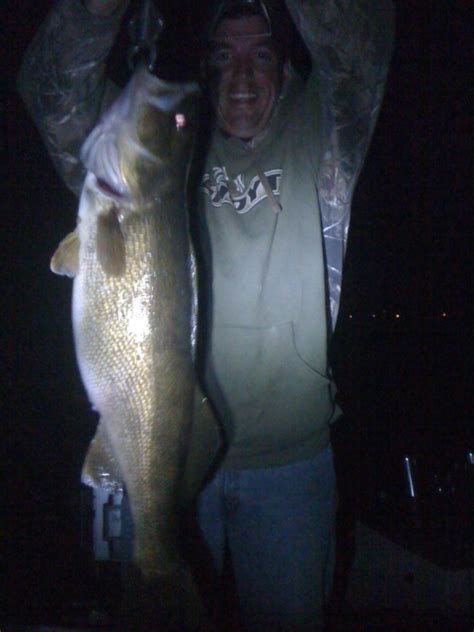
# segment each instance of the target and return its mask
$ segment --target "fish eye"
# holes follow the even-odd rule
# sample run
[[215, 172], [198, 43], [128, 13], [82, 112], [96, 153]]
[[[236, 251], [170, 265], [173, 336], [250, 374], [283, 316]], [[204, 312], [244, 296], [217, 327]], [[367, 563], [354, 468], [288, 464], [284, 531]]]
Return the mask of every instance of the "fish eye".
[[175, 124], [176, 128], [178, 131], [182, 129], [186, 126], [186, 119], [185, 114], [181, 112], [177, 112], [175, 115]]

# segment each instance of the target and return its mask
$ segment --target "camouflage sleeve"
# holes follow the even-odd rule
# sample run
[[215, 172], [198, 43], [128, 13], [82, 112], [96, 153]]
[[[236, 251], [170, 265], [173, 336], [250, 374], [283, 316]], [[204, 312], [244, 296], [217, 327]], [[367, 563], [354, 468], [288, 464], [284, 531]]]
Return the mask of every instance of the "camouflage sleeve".
[[80, 193], [85, 172], [79, 158], [80, 148], [85, 137], [95, 124], [100, 112], [112, 99], [116, 91], [115, 86], [105, 80], [105, 61], [119, 29], [123, 9], [107, 17], [97, 17], [88, 12], [79, 0], [58, 0], [27, 50], [17, 81], [19, 91], [40, 132], [55, 166], [68, 187], [76, 194]]
[[342, 268], [348, 233], [352, 195], [367, 151], [381, 105], [392, 50], [394, 31], [394, 14], [392, 0], [286, 0], [288, 9], [311, 55], [313, 67], [310, 80], [316, 84], [320, 111], [320, 137], [322, 141], [319, 172], [317, 180], [323, 226], [332, 319], [335, 326], [341, 290]]

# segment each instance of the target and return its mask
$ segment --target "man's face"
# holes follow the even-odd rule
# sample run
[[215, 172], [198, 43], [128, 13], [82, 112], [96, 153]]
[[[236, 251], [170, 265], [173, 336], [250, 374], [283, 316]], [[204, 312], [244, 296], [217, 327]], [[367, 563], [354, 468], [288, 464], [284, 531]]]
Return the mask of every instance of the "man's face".
[[207, 60], [208, 78], [212, 102], [216, 113], [218, 126], [224, 133], [246, 140], [253, 138], [264, 129], [271, 116], [282, 87], [283, 77], [283, 65], [277, 53], [275, 44], [268, 34], [268, 26], [264, 18], [259, 16], [247, 16], [233, 19], [225, 19], [217, 26], [213, 39], [211, 52]]

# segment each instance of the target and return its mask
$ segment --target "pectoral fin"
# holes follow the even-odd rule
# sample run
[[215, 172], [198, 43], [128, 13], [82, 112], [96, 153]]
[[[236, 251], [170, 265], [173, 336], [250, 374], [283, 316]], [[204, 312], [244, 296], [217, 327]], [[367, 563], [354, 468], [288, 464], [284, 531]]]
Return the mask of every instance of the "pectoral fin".
[[119, 276], [125, 271], [125, 242], [116, 210], [112, 209], [108, 212], [99, 216], [97, 228], [97, 254], [98, 260], [106, 274], [113, 276]]
[[123, 490], [123, 481], [118, 464], [115, 458], [106, 432], [102, 423], [99, 422], [96, 433], [90, 444], [82, 469], [81, 480], [84, 484], [94, 488], [101, 488], [111, 493], [115, 493]]
[[61, 241], [50, 262], [50, 267], [51, 271], [59, 275], [67, 276], [72, 278], [77, 275], [79, 268], [79, 246], [80, 246], [77, 229], [70, 233]]

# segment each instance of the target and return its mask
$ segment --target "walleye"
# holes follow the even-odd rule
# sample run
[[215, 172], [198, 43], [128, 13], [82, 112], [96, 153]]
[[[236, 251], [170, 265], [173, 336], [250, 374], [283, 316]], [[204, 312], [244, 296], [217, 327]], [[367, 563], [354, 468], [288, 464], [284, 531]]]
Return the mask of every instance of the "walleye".
[[[77, 229], [62, 241], [51, 261], [52, 271], [74, 277], [72, 315], [76, 353], [82, 379], [93, 407], [100, 413], [100, 421], [83, 469], [83, 482], [112, 490], [126, 486], [134, 524], [133, 564], [135, 581], [134, 597], [129, 602], [142, 602], [136, 608], [147, 629], [186, 628], [189, 622], [172, 619], [188, 608], [188, 616], [196, 618], [200, 607], [190, 573], [181, 558], [178, 540], [178, 513], [181, 503], [195, 494], [216, 455], [220, 437], [210, 409], [197, 386], [193, 358], [196, 335], [196, 271], [189, 237], [185, 193], [197, 113], [198, 85], [163, 82], [142, 67], [138, 68], [126, 88], [85, 141], [81, 156], [88, 171], [81, 195]], [[173, 623], [164, 619], [148, 624], [146, 616], [170, 614]]]

